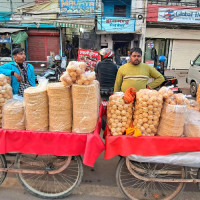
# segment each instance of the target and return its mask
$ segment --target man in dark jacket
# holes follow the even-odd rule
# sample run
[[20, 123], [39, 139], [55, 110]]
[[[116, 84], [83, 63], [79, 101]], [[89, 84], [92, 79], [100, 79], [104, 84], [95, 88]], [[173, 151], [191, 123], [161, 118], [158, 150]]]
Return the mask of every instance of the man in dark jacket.
[[116, 66], [113, 62], [113, 55], [114, 55], [111, 49], [107, 48], [104, 48], [100, 50], [99, 53], [101, 57], [101, 62], [99, 62], [95, 68], [95, 72], [98, 80], [100, 84], [100, 88], [110, 88], [108, 89], [114, 88], [115, 78], [116, 80], [116, 75], [118, 70], [117, 65]]
[[117, 66], [121, 66], [121, 62], [120, 53], [120, 48], [117, 48], [115, 52], [115, 61], [117, 65]]

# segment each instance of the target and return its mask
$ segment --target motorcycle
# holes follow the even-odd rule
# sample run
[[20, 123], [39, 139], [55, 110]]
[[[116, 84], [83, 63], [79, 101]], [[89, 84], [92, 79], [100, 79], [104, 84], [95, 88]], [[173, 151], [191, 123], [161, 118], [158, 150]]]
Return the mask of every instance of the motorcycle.
[[101, 86], [100, 91], [101, 99], [104, 101], [108, 101], [110, 96], [113, 94], [114, 90], [114, 88], [102, 88]]
[[[54, 64], [53, 65], [48, 67], [47, 70], [37, 76], [42, 77], [43, 77], [47, 79], [51, 82], [52, 81], [59, 81], [61, 76], [65, 70], [65, 69], [61, 67], [61, 63], [59, 62], [54, 62]], [[55, 61], [59, 61], [61, 60], [59, 60], [60, 58], [60, 57], [58, 58], [56, 57], [58, 57], [59, 56], [55, 57], [57, 60], [55, 59]], [[43, 67], [46, 65], [42, 64], [41, 63], [41, 67]]]
[[164, 86], [168, 87], [171, 86], [170, 89], [171, 90], [175, 93], [182, 93], [182, 90], [177, 86], [178, 82], [177, 78], [172, 76], [164, 76], [165, 80], [159, 87], [160, 88]]
[[[111, 88], [107, 88], [103, 87], [105, 88], [100, 87], [100, 93], [103, 104], [107, 105], [109, 98], [114, 92], [114, 88], [113, 87]], [[102, 129], [105, 130], [106, 125], [107, 117], [108, 116], [104, 115], [102, 117]]]
[[159, 65], [156, 67], [157, 71], [158, 71], [164, 76], [165, 80], [159, 87], [158, 89], [164, 86], [171, 86], [170, 89], [171, 90], [175, 93], [182, 93], [181, 89], [177, 87], [178, 82], [177, 78], [173, 76], [165, 76], [164, 73], [164, 64], [166, 60], [166, 57], [164, 56], [160, 56], [159, 59]]

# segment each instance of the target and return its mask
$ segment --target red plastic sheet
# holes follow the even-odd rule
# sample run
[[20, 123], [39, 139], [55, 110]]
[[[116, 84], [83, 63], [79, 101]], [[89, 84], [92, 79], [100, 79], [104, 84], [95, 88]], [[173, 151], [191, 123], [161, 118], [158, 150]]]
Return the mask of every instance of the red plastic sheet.
[[58, 156], [69, 156], [84, 155], [83, 160], [83, 164], [90, 166], [94, 166], [95, 161], [105, 148], [105, 146], [100, 136], [101, 126], [101, 118], [103, 110], [103, 105], [100, 108], [100, 115], [95, 131], [92, 133], [72, 133], [54, 132], [34, 131], [12, 130], [4, 129], [0, 129], [0, 154], [4, 154], [10, 152], [16, 152], [34, 154], [42, 155], [46, 154], [50, 154]]
[[174, 153], [183, 152], [187, 152], [200, 151], [200, 138], [180, 137], [171, 137], [149, 136], [143, 136], [135, 138], [136, 137], [123, 135], [121, 136], [111, 136], [108, 127], [106, 127], [104, 134], [106, 146], [104, 158], [109, 159], [117, 155], [126, 156], [133, 154], [141, 156], [149, 156], [168, 155]]

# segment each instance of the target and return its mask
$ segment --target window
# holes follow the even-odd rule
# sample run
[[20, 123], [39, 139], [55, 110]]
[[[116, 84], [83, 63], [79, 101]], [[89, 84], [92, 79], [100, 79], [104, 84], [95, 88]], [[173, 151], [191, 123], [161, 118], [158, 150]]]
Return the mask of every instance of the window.
[[126, 6], [124, 5], [114, 5], [114, 16], [122, 17], [126, 17]]
[[200, 66], [200, 56], [195, 60], [194, 65]]

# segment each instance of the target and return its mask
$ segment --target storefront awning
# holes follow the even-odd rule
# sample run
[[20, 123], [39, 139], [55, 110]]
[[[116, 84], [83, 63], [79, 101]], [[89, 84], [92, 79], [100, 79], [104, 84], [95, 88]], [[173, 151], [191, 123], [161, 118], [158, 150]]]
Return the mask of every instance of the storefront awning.
[[21, 29], [7, 28], [2, 28], [1, 26], [0, 31], [0, 33], [12, 33], [17, 32], [25, 29]]
[[83, 28], [88, 29], [86, 28], [92, 29], [94, 26], [82, 24], [78, 24], [68, 23], [58, 22], [54, 24], [56, 25], [54, 26], [58, 27], [73, 28]]

